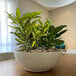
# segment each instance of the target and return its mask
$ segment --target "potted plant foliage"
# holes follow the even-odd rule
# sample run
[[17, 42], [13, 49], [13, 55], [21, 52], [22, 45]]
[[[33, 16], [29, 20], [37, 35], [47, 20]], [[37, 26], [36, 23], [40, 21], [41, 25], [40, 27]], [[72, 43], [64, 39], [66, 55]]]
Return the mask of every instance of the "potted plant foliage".
[[9, 27], [11, 27], [15, 29], [15, 32], [11, 32], [11, 33], [16, 35], [16, 36], [15, 40], [19, 43], [15, 44], [19, 46], [19, 47], [14, 53], [17, 61], [23, 65], [24, 69], [30, 71], [35, 72], [39, 72], [46, 71], [53, 68], [56, 65], [62, 54], [62, 50], [57, 49], [55, 48], [56, 46], [64, 43], [64, 42], [60, 37], [61, 35], [67, 31], [67, 29], [63, 29], [68, 26], [64, 25], [61, 25], [56, 27], [52, 25], [51, 21], [49, 19], [45, 19], [47, 20], [43, 23], [41, 20], [41, 16], [38, 15], [42, 13], [40, 12], [34, 12], [28, 13], [30, 12], [25, 13], [21, 16], [20, 17], [20, 12], [19, 8], [17, 8], [16, 13], [16, 14], [14, 17], [13, 15], [8, 13], [9, 12], [5, 12], [8, 14], [8, 19], [9, 17], [12, 21], [12, 23], [13, 25]]

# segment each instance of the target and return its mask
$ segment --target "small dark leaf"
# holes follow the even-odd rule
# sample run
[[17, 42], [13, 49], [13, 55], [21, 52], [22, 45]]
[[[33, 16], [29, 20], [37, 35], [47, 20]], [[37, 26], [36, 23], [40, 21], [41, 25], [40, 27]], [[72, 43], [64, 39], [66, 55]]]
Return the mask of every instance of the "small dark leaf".
[[56, 32], [60, 32], [63, 28], [67, 27], [67, 25], [59, 25], [61, 26], [57, 26], [55, 29]]
[[66, 30], [64, 30], [56, 34], [55, 38], [59, 37], [66, 32], [68, 31]]

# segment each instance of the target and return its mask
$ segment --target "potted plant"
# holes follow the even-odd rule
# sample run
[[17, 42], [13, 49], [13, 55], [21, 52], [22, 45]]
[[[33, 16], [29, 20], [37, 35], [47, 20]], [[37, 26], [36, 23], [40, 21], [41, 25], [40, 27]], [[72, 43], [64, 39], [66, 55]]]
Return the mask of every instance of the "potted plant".
[[15, 40], [19, 43], [15, 44], [19, 46], [19, 47], [14, 53], [16, 60], [23, 65], [24, 69], [30, 71], [35, 72], [39, 72], [46, 71], [51, 69], [56, 65], [62, 54], [62, 50], [57, 49], [55, 48], [56, 46], [64, 43], [64, 42], [60, 37], [61, 35], [67, 31], [67, 29], [62, 29], [68, 26], [64, 25], [61, 25], [56, 27], [53, 25], [52, 24], [50, 20], [48, 18], [45, 22], [44, 24], [41, 20], [41, 16], [38, 15], [42, 13], [40, 12], [34, 12], [28, 13], [30, 12], [25, 13], [21, 16], [20, 17], [20, 12], [19, 8], [17, 8], [16, 13], [16, 14], [14, 17], [13, 15], [8, 13], [9, 12], [5, 12], [8, 14], [8, 18], [9, 18], [12, 20], [12, 24], [14, 25], [10, 26], [11, 27], [15, 29], [15, 32], [11, 32], [11, 33], [16, 35], [16, 36]]

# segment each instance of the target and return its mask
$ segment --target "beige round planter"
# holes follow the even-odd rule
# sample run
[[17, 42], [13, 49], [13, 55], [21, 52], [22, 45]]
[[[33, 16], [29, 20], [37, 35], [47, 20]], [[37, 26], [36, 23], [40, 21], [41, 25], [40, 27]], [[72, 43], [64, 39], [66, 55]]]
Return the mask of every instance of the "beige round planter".
[[31, 52], [19, 52], [15, 51], [14, 54], [17, 61], [21, 64], [23, 65], [21, 66], [23, 66], [25, 70], [33, 72], [40, 72], [47, 71], [53, 68], [54, 66], [55, 68], [55, 66], [61, 57], [62, 55], [62, 51], [50, 52], [44, 52], [38, 53], [40, 52], [33, 52], [35, 53]]

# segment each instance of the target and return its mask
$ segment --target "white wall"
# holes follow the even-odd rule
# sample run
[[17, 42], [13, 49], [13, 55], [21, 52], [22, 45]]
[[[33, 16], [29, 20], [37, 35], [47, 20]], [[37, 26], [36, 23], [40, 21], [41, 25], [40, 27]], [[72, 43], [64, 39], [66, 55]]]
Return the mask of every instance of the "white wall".
[[70, 48], [74, 48], [75, 50], [76, 46], [76, 3], [73, 4], [62, 8], [56, 9], [50, 12], [49, 12], [44, 8], [40, 6], [39, 5], [34, 3], [34, 2], [31, 1], [33, 0], [19, 0], [20, 2], [19, 3], [19, 7], [21, 11], [21, 15], [22, 14], [26, 12], [38, 11], [42, 11], [44, 13], [41, 14], [43, 22], [44, 20], [45, 22], [45, 19], [49, 17], [50, 15], [50, 17], [56, 26], [57, 25], [66, 24], [68, 27], [67, 26], [68, 32], [63, 35], [62, 37], [65, 41], [67, 48], [72, 49]]
[[19, 5], [20, 11], [21, 9], [21, 14], [22, 14], [26, 12], [38, 11], [42, 11], [44, 13], [41, 14], [43, 22], [44, 20], [45, 22], [45, 19], [49, 17], [49, 12], [44, 8], [38, 5], [33, 2], [31, 1], [33, 0], [20, 0]]
[[67, 48], [71, 49], [70, 48], [76, 49], [76, 3], [72, 4], [68, 6], [61, 8], [51, 11], [50, 12], [49, 14], [51, 19], [52, 19], [52, 22], [53, 20], [55, 25], [66, 24], [67, 26], [68, 32], [64, 35], [61, 37], [65, 40], [67, 47]]

